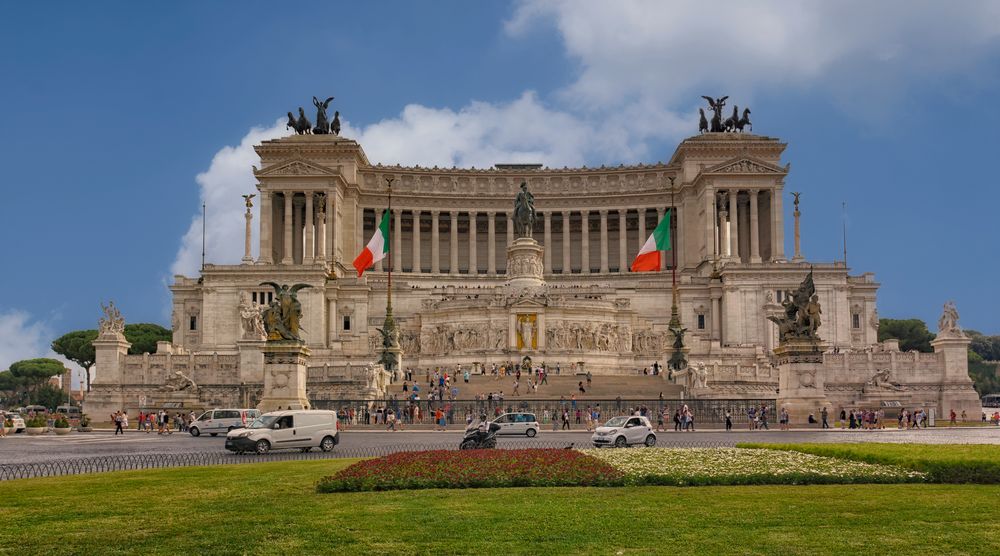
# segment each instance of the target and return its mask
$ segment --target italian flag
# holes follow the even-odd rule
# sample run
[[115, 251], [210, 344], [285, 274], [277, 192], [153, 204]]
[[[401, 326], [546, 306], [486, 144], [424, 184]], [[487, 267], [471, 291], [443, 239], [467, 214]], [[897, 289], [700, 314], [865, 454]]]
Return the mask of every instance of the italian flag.
[[357, 269], [358, 277], [361, 277], [366, 269], [370, 268], [373, 264], [385, 258], [389, 251], [389, 231], [390, 215], [389, 211], [385, 211], [378, 227], [367, 245], [353, 262], [353, 266]]
[[669, 209], [663, 218], [641, 248], [631, 267], [632, 272], [653, 271], [661, 271], [664, 267], [661, 255], [661, 251], [667, 250], [671, 249], [670, 234], [670, 222], [671, 212]]

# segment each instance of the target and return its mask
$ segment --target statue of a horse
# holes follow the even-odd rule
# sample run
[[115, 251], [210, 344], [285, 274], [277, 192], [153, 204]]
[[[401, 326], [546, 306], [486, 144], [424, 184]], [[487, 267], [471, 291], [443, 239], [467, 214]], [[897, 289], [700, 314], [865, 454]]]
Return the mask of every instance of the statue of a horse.
[[732, 116], [726, 119], [723, 124], [726, 132], [731, 132], [735, 130], [739, 120], [738, 106], [734, 104]]
[[752, 125], [748, 115], [752, 112], [748, 108], [744, 109], [742, 118], [740, 118], [736, 124], [736, 129], [741, 132], [743, 132], [745, 127], [748, 127], [752, 132]]

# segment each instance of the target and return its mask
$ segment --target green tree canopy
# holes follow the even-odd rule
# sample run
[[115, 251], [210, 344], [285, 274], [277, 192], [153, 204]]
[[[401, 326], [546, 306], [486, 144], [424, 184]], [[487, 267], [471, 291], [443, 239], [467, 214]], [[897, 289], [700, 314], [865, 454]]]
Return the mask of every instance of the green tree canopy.
[[1000, 361], [1000, 336], [987, 336], [975, 330], [966, 330], [966, 335], [971, 339], [970, 350], [974, 352], [984, 360], [993, 361]]
[[61, 389], [45, 382], [33, 392], [29, 395], [30, 403], [44, 406], [53, 412], [57, 406], [67, 403], [66, 393]]
[[26, 385], [35, 389], [53, 376], [61, 375], [65, 370], [63, 363], [57, 360], [49, 358], [37, 358], [32, 359], [17, 361], [10, 365], [10, 372], [13, 376], [23, 380]]
[[172, 341], [172, 331], [156, 324], [150, 323], [137, 323], [135, 324], [125, 324], [124, 333], [127, 341], [133, 345], [129, 349], [130, 354], [154, 353], [156, 350], [156, 343], [159, 341]]
[[79, 330], [67, 333], [52, 342], [51, 347], [55, 353], [60, 354], [85, 369], [87, 390], [90, 390], [91, 373], [95, 360], [95, 349], [92, 343], [97, 337], [98, 330], [88, 329], [90, 330]]
[[895, 319], [881, 318], [879, 322], [878, 338], [879, 342], [889, 339], [898, 339], [900, 344], [900, 350], [904, 352], [914, 350], [922, 352], [933, 352], [930, 342], [936, 336], [929, 331], [925, 322], [919, 319]]

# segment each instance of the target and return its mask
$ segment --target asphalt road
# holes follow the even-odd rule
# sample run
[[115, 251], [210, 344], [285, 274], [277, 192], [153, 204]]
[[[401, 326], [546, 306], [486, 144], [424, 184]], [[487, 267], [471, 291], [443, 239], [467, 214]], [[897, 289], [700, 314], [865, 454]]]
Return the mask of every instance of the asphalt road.
[[[224, 451], [224, 437], [203, 436], [195, 438], [183, 432], [162, 436], [132, 431], [123, 436], [113, 436], [110, 430], [86, 433], [72, 433], [66, 436], [57, 436], [51, 433], [36, 437], [19, 434], [0, 439], [0, 463], [29, 463], [66, 459], [129, 454], [158, 454]], [[738, 442], [879, 442], [947, 444], [1000, 444], [1000, 427], [971, 427], [967, 428], [943, 428], [915, 431], [900, 431], [892, 429], [881, 431], [800, 430], [784, 431], [736, 431], [728, 433], [716, 430], [689, 433], [667, 432], [658, 434], [658, 446], [730, 446]], [[353, 430], [342, 432], [339, 449], [390, 446], [401, 446], [423, 449], [459, 443], [463, 433], [457, 429], [444, 432], [422, 431], [388, 432]], [[590, 434], [585, 431], [561, 432], [544, 431], [534, 439], [502, 437], [501, 445], [524, 447], [539, 445], [550, 447], [573, 444], [578, 447], [588, 447]]]

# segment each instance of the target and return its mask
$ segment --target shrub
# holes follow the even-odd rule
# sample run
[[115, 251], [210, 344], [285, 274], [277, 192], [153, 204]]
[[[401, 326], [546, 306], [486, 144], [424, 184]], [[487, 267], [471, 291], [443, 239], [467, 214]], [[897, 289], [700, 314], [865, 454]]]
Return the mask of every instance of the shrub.
[[610, 486], [622, 484], [623, 474], [610, 465], [575, 450], [555, 449], [530, 449], [526, 450], [490, 450], [402, 452], [383, 457], [358, 462], [320, 481], [317, 486], [318, 492], [372, 491], [403, 489], [516, 487], [539, 486]]
[[38, 414], [28, 419], [25, 424], [26, 427], [36, 428], [43, 427], [47, 427], [47, 420], [45, 416], [41, 414]]
[[79, 425], [82, 427], [86, 427], [90, 425], [90, 419], [88, 415], [84, 413], [85, 414], [81, 414]]
[[54, 423], [54, 428], [59, 428], [61, 429], [70, 428], [70, 424], [66, 417], [60, 414], [57, 418]]

